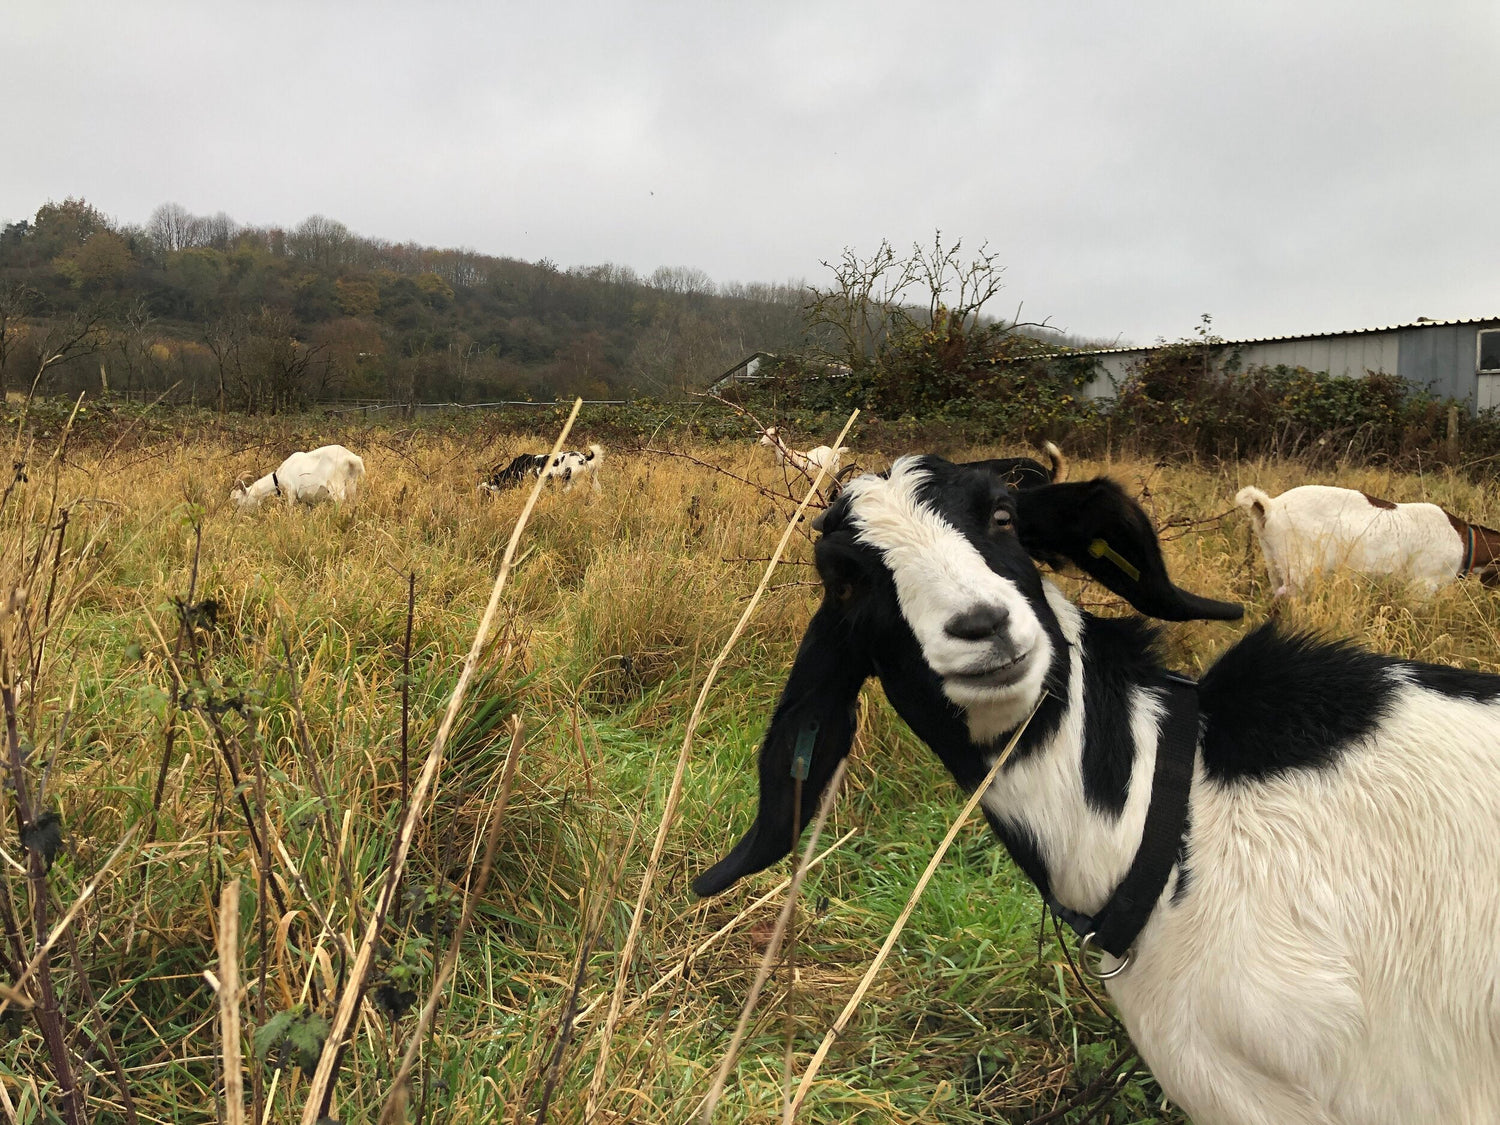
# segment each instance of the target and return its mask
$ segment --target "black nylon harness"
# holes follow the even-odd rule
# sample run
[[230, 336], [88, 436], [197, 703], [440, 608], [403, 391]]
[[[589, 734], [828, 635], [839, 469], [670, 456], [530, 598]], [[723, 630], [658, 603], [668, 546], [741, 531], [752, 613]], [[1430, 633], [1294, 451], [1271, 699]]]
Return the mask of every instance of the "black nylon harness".
[[280, 497], [283, 495], [281, 487], [278, 480], [276, 471], [273, 470], [271, 477], [276, 496]]
[[1049, 893], [1043, 895], [1051, 911], [1091, 945], [1118, 958], [1125, 957], [1144, 926], [1164, 890], [1172, 868], [1179, 860], [1188, 812], [1188, 801], [1195, 763], [1199, 726], [1198, 686], [1195, 680], [1167, 671], [1166, 713], [1157, 749], [1150, 796], [1142, 838], [1131, 866], [1099, 913], [1090, 916], [1063, 906]]

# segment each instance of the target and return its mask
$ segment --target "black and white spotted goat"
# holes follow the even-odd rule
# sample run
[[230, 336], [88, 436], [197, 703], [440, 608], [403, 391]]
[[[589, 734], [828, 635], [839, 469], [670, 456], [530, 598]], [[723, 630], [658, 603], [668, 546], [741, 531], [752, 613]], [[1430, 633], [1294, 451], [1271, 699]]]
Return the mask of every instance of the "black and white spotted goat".
[[559, 452], [549, 460], [549, 455], [524, 453], [517, 456], [503, 469], [496, 468], [478, 487], [480, 491], [493, 495], [535, 476], [544, 476], [548, 483], [561, 483], [563, 492], [569, 491], [580, 481], [587, 478], [594, 492], [600, 491], [598, 472], [603, 461], [604, 451], [600, 445], [591, 443], [586, 452], [571, 450]]
[[865, 678], [878, 675], [892, 704], [965, 788], [979, 784], [1009, 734], [1043, 701], [982, 805], [993, 829], [1060, 916], [1088, 938], [1130, 1033], [1164, 1090], [1201, 1125], [1359, 1125], [1500, 1120], [1500, 677], [1407, 661], [1263, 627], [1231, 646], [1195, 686], [1166, 670], [1156, 650], [1157, 630], [1139, 617], [1101, 618], [1079, 610], [1039, 573], [1036, 562], [1070, 560], [1149, 616], [1169, 620], [1238, 618], [1240, 607], [1190, 595], [1171, 583], [1146, 514], [1106, 478], [1014, 491], [985, 469], [906, 456], [884, 477], [858, 477], [823, 516], [816, 558], [824, 588], [761, 749], [759, 813], [747, 836], [693, 885], [709, 896], [786, 855], [793, 837], [793, 763], [806, 763], [798, 826], [806, 823], [854, 732], [854, 701]]

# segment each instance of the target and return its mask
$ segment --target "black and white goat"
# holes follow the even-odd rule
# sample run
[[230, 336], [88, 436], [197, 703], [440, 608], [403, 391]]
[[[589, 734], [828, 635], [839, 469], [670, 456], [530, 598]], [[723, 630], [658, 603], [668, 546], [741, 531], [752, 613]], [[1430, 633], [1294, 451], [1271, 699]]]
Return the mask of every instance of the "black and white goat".
[[503, 469], [496, 467], [485, 480], [480, 483], [479, 490], [493, 494], [521, 483], [529, 477], [538, 476], [547, 465], [549, 454], [522, 453], [518, 455]]
[[493, 471], [478, 487], [480, 491], [495, 494], [535, 476], [544, 476], [549, 484], [561, 483], [563, 492], [570, 491], [578, 481], [588, 478], [595, 493], [601, 490], [598, 474], [604, 455], [603, 447], [591, 443], [586, 452], [562, 451], [549, 459], [549, 454], [534, 454], [524, 453], [516, 456], [506, 468]]
[[[1263, 626], [1232, 646], [1194, 685], [1166, 671], [1156, 650], [1157, 630], [1139, 617], [1103, 618], [1081, 611], [1039, 573], [1035, 560], [1070, 560], [1150, 616], [1168, 620], [1238, 618], [1241, 607], [1192, 596], [1171, 583], [1146, 514], [1106, 478], [1014, 491], [988, 470], [906, 456], [885, 476], [854, 479], [822, 518], [816, 558], [824, 588], [760, 751], [758, 818], [737, 846], [693, 883], [698, 894], [714, 894], [783, 857], [851, 743], [860, 684], [878, 675], [890, 702], [965, 788], [979, 785], [1008, 735], [1041, 704], [982, 805], [993, 829], [1059, 915], [1091, 939], [1129, 1032], [1166, 1093], [1200, 1125], [1333, 1125], [1500, 1121], [1500, 676], [1396, 659]], [[793, 810], [793, 763], [806, 764], [800, 809]]]

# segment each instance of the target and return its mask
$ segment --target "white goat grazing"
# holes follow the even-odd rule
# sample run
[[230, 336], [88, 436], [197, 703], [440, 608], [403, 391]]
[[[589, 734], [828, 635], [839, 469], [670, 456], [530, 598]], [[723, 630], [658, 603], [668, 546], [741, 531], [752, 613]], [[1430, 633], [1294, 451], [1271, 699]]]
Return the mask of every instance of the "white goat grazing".
[[[1166, 620], [1238, 618], [1240, 607], [1195, 596], [1172, 583], [1147, 514], [1108, 479], [1010, 489], [999, 474], [932, 458], [899, 458], [886, 475], [853, 480], [821, 518], [815, 559], [824, 587], [760, 750], [758, 815], [739, 844], [692, 883], [697, 894], [715, 894], [786, 855], [854, 741], [861, 684], [877, 676], [891, 705], [968, 790], [980, 784], [1016, 729], [1014, 754], [982, 796], [990, 825], [1060, 918], [1106, 955], [1099, 966], [1131, 1037], [1167, 1095], [1198, 1125], [1493, 1125], [1500, 1112], [1500, 676], [1406, 660], [1264, 626], [1232, 645], [1195, 683], [1168, 672], [1158, 651], [1159, 631], [1139, 617], [1097, 617], [1074, 605], [1037, 570], [1037, 560], [1068, 559], [1147, 615]], [[884, 809], [891, 833], [903, 831], [900, 811]]]
[[850, 447], [841, 446], [836, 449], [825, 444], [806, 451], [800, 451], [789, 448], [781, 437], [778, 428], [773, 426], [762, 431], [758, 444], [770, 447], [777, 451], [777, 464], [790, 464], [793, 468], [810, 476], [815, 475], [820, 468], [824, 469], [828, 477], [836, 480], [842, 457], [850, 452]]
[[341, 445], [327, 445], [308, 452], [296, 452], [287, 457], [277, 469], [247, 486], [240, 482], [231, 490], [230, 497], [242, 510], [255, 510], [267, 498], [273, 496], [284, 499], [289, 508], [297, 503], [315, 505], [325, 501], [354, 504], [365, 470], [360, 457]]
[[1295, 594], [1317, 575], [1342, 567], [1365, 574], [1406, 576], [1429, 594], [1441, 585], [1475, 571], [1488, 581], [1500, 556], [1500, 532], [1469, 523], [1430, 503], [1395, 503], [1351, 489], [1311, 484], [1290, 489], [1274, 499], [1255, 487], [1242, 488], [1235, 502], [1250, 514], [1277, 596]]

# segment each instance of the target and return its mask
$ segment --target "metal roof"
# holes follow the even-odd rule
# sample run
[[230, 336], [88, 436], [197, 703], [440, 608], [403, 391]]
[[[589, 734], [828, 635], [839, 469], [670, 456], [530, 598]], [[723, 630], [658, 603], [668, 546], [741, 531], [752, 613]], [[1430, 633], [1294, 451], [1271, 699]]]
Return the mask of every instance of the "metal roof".
[[[1234, 346], [1362, 335], [1398, 331], [1407, 329], [1500, 323], [1500, 316], [1492, 317], [1447, 320], [1421, 319], [1411, 322], [1359, 329], [1261, 337], [1218, 341], [1215, 346]], [[1151, 345], [1102, 349], [1090, 349], [1070, 354], [1103, 355], [1149, 351], [1194, 341], [1177, 341], [1172, 343], [1160, 343]]]

